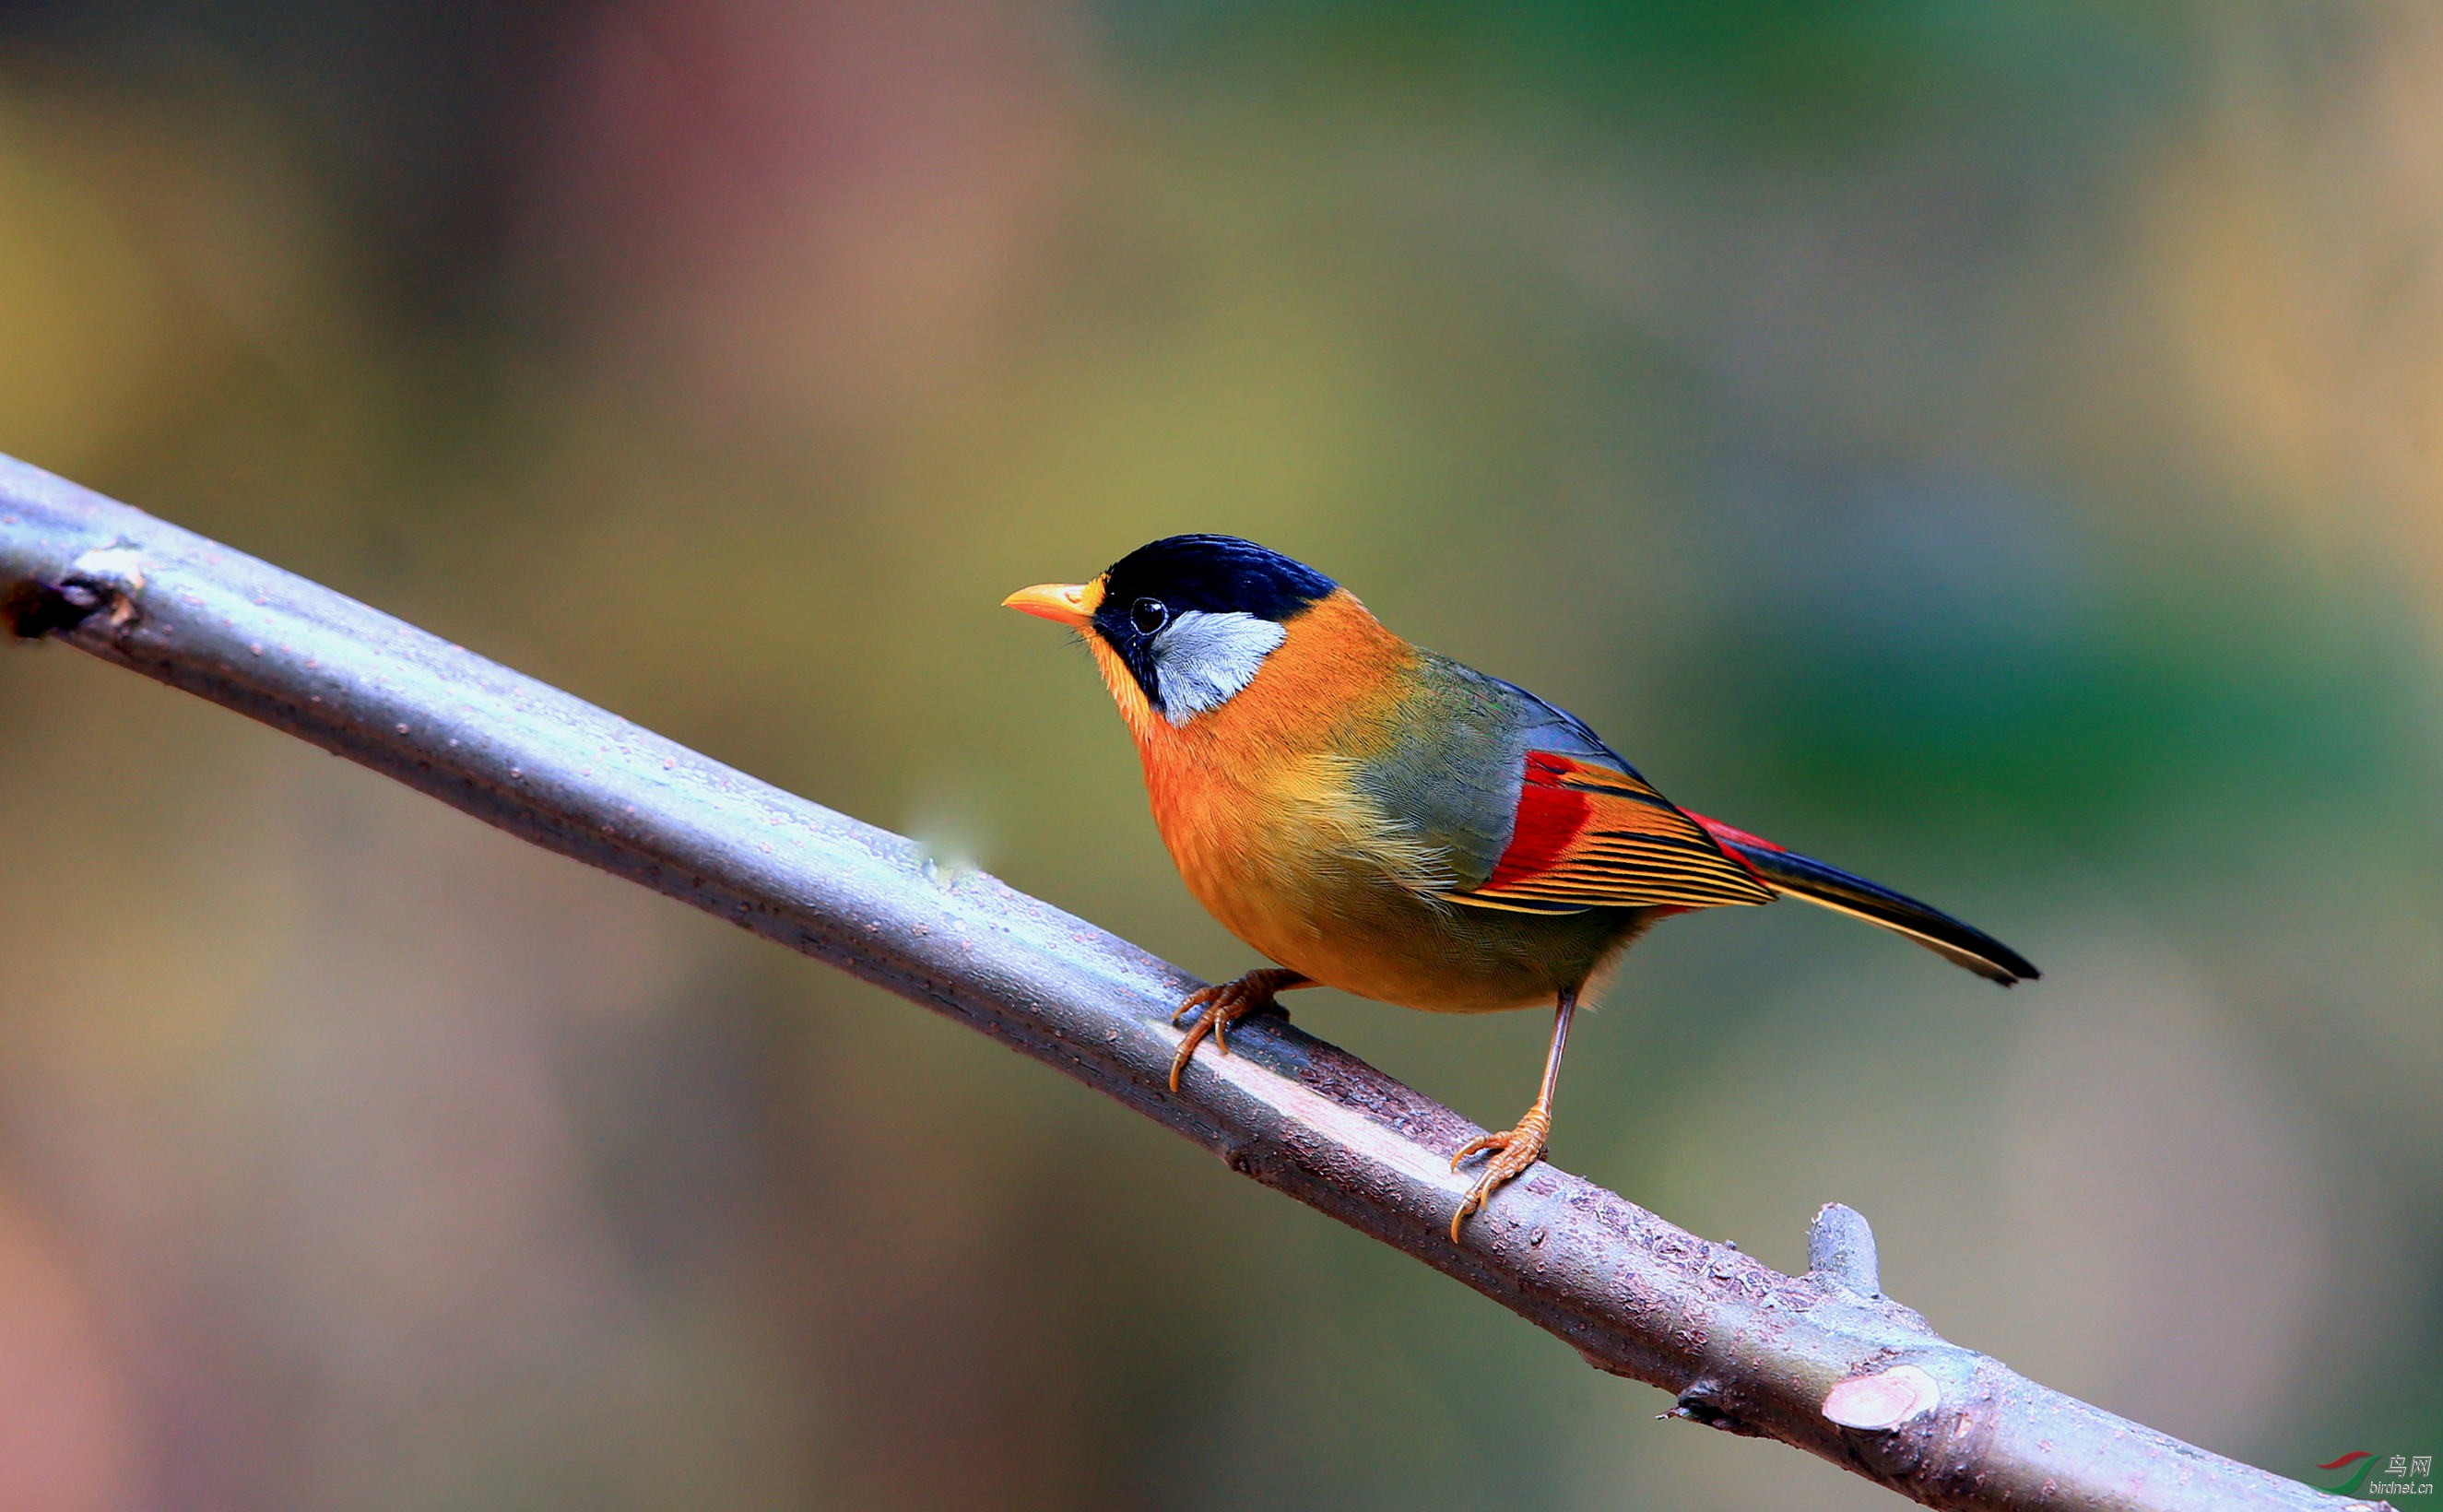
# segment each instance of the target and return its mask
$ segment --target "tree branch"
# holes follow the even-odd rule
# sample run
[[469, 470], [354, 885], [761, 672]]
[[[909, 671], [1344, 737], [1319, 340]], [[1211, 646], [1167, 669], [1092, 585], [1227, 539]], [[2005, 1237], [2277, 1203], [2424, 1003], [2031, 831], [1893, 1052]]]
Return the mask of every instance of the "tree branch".
[[1995, 1360], [1942, 1340], [1917, 1313], [1880, 1295], [1872, 1235], [1859, 1214], [1833, 1204], [1816, 1217], [1806, 1277], [1785, 1276], [1546, 1164], [1511, 1186], [1451, 1244], [1445, 1229], [1466, 1185], [1446, 1165], [1477, 1127], [1362, 1062], [1276, 1020], [1252, 1019], [1236, 1031], [1230, 1057], [1198, 1057], [1177, 1097], [1165, 1084], [1178, 1036], [1167, 1018], [1195, 980], [1094, 927], [983, 876], [937, 876], [909, 841], [801, 800], [317, 585], [20, 463], [0, 457], [0, 613], [20, 636], [50, 636], [300, 736], [540, 845], [661, 892], [936, 1009], [1044, 1061], [1213, 1151], [1238, 1170], [1454, 1277], [1570, 1344], [1592, 1365], [1674, 1392], [1674, 1415], [1796, 1446], [1932, 1506], [2104, 1508], [2190, 1512], [2363, 1507], [2192, 1447], [2026, 1380]]

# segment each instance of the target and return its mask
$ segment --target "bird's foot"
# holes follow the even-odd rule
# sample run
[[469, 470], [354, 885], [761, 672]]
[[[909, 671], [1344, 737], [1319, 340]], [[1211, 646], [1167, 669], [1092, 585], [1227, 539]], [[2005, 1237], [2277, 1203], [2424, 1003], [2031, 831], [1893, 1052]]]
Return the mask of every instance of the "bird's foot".
[[1540, 1101], [1532, 1107], [1514, 1129], [1483, 1134], [1459, 1151], [1451, 1159], [1452, 1171], [1476, 1154], [1491, 1152], [1493, 1156], [1455, 1214], [1450, 1226], [1451, 1241], [1458, 1244], [1465, 1220], [1481, 1209], [1497, 1189], [1525, 1171], [1542, 1157], [1548, 1143], [1552, 1121], [1550, 1110]]
[[1268, 1011], [1287, 1017], [1275, 999], [1277, 992], [1308, 984], [1308, 979], [1297, 971], [1281, 968], [1260, 968], [1231, 982], [1203, 987], [1190, 994], [1171, 1016], [1173, 1025], [1203, 1008], [1177, 1051], [1169, 1072], [1169, 1089], [1178, 1093], [1182, 1075], [1198, 1045], [1209, 1035], [1219, 1053], [1227, 1055], [1226, 1027], [1250, 1015]]

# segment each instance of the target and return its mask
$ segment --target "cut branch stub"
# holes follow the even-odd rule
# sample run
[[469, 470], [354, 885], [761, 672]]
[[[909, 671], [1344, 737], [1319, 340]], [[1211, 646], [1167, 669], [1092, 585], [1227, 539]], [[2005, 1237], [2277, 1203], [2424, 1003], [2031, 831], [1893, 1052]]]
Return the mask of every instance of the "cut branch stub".
[[1887, 1430], [1896, 1428], [1941, 1405], [1940, 1387], [1927, 1371], [1914, 1364], [1903, 1364], [1890, 1369], [1844, 1380], [1828, 1392], [1822, 1411], [1828, 1419], [1844, 1427], [1864, 1430]]
[[1810, 1226], [1809, 1251], [1809, 1272], [1815, 1279], [1869, 1298], [1881, 1296], [1877, 1245], [1870, 1225], [1859, 1211], [1836, 1202], [1823, 1206]]

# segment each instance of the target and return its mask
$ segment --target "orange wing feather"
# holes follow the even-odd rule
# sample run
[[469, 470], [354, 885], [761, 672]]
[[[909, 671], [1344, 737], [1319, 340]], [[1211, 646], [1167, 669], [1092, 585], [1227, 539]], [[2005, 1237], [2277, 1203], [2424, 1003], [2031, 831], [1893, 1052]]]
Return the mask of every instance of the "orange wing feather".
[[1543, 750], [1528, 752], [1513, 837], [1488, 879], [1477, 888], [1443, 894], [1459, 903], [1541, 913], [1577, 912], [1589, 908], [1666, 907], [1683, 909], [1766, 903], [1776, 895], [1751, 868], [1725, 851], [1705, 829], [1636, 775]]

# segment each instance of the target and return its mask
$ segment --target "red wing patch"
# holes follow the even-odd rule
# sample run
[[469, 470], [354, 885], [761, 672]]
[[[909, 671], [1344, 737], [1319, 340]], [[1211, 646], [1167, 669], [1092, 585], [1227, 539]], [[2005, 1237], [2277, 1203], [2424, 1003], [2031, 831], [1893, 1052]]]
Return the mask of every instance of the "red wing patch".
[[1636, 776], [1554, 753], [1536, 751], [1527, 755], [1513, 839], [1485, 883], [1474, 890], [1448, 894], [1454, 901], [1534, 912], [1564, 912], [1594, 907], [1671, 907], [1682, 909], [1768, 902], [1775, 895], [1749, 869], [1725, 852], [1702, 827]]
[[1587, 827], [1593, 811], [1593, 799], [1582, 789], [1565, 785], [1561, 780], [1567, 769], [1566, 759], [1542, 752], [1530, 752], [1511, 841], [1484, 887], [1496, 891], [1550, 870]]

